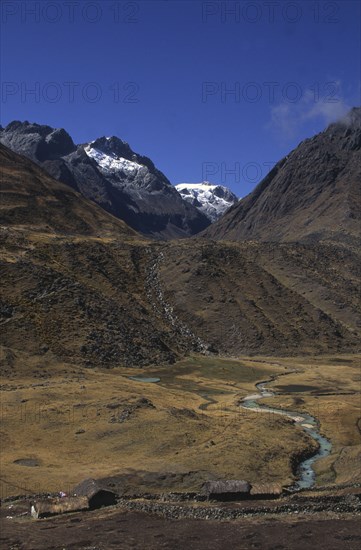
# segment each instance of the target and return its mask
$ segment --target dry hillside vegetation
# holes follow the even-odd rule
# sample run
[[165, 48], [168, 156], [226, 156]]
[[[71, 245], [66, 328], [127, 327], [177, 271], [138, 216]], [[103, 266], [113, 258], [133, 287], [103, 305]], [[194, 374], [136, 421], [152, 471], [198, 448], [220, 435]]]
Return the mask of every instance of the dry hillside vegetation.
[[51, 179], [38, 166], [1, 146], [1, 250], [2, 290], [0, 306], [3, 345], [8, 350], [3, 355], [2, 367], [6, 373], [11, 371], [11, 356], [19, 352], [35, 355], [51, 354], [58, 360], [90, 367], [146, 366], [155, 363], [172, 363], [191, 352], [230, 354], [250, 353], [291, 354], [359, 351], [360, 347], [360, 252], [351, 246], [321, 243], [315, 244], [206, 243], [202, 240], [156, 243], [142, 239], [123, 223], [79, 195], [70, 188]]

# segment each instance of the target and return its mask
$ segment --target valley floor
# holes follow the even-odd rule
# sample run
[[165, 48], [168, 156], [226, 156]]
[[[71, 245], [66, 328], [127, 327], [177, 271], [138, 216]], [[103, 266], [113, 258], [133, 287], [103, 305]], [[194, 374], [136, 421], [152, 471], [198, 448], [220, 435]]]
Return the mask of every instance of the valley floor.
[[[107, 371], [74, 368], [69, 364], [49, 365], [41, 357], [35, 366], [30, 363], [20, 371], [15, 368], [13, 376], [3, 381], [1, 388], [2, 418], [1, 497], [17, 494], [68, 491], [84, 478], [120, 476], [123, 491], [197, 491], [207, 479], [246, 479], [251, 482], [275, 482], [289, 486], [295, 479], [294, 465], [298, 457], [315, 449], [315, 442], [288, 418], [270, 414], [262, 414], [239, 407], [240, 400], [254, 391], [256, 382], [281, 374], [269, 387], [276, 391], [276, 396], [262, 401], [289, 410], [311, 413], [320, 423], [320, 432], [332, 442], [332, 453], [316, 463], [317, 483], [334, 484], [361, 481], [359, 462], [361, 450], [360, 430], [361, 414], [360, 357], [354, 356], [300, 358], [253, 358], [225, 359], [201, 356], [188, 358], [172, 366], [143, 369], [114, 369]], [[129, 379], [136, 376], [161, 379], [157, 384]]]
[[245, 479], [253, 483], [277, 482], [285, 487], [296, 480], [296, 464], [304, 454], [317, 451], [314, 440], [288, 418], [273, 414], [262, 414], [240, 407], [241, 398], [254, 393], [256, 382], [276, 378], [268, 385], [277, 395], [261, 401], [273, 407], [312, 414], [319, 421], [319, 431], [332, 442], [332, 454], [316, 462], [317, 486], [327, 486], [331, 493], [341, 487], [355, 487], [361, 483], [360, 460], [361, 391], [360, 357], [353, 355], [293, 358], [246, 357], [230, 359], [215, 357], [192, 356], [171, 366], [142, 369], [121, 368], [109, 370], [77, 368], [73, 365], [54, 363], [45, 356], [34, 358], [18, 356], [11, 375], [2, 380], [1, 392], [2, 414], [1, 493], [2, 501], [2, 533], [4, 548], [20, 549], [41, 548], [86, 548], [94, 550], [112, 548], [229, 548], [353, 548], [361, 541], [360, 519], [333, 510], [317, 511], [308, 516], [305, 512], [239, 519], [224, 523], [184, 518], [173, 520], [119, 508], [111, 510], [76, 514], [35, 522], [28, 517], [10, 518], [6, 507], [9, 497], [45, 493], [70, 492], [77, 483], [88, 477], [105, 479], [123, 495], [199, 491], [205, 481], [213, 479]]

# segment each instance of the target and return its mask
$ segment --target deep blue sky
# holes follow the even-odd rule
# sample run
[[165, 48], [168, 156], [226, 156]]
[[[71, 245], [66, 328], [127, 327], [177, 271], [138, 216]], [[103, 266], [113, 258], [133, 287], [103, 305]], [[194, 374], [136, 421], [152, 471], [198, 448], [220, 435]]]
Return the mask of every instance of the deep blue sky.
[[[277, 161], [305, 138], [323, 129], [328, 123], [351, 106], [360, 104], [360, 3], [356, 1], [320, 2], [275, 0], [273, 12], [266, 1], [239, 2], [151, 0], [134, 2], [98, 1], [2, 1], [1, 58], [2, 77], [1, 124], [5, 125], [14, 119], [32, 121], [66, 129], [77, 143], [89, 141], [103, 135], [116, 135], [129, 142], [134, 150], [151, 158], [173, 183], [209, 180], [228, 185], [240, 196], [244, 196], [267, 173], [269, 164]], [[69, 82], [75, 83], [71, 99]], [[37, 96], [26, 92], [37, 87]], [[97, 93], [102, 93], [98, 101], [92, 101]], [[238, 95], [225, 93], [233, 88]]]

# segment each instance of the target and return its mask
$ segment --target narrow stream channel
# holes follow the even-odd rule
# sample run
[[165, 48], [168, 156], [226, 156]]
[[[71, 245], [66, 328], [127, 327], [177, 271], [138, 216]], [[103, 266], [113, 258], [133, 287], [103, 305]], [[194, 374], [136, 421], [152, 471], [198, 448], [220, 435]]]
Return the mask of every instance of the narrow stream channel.
[[252, 409], [257, 411], [281, 415], [289, 417], [315, 440], [319, 445], [318, 451], [311, 457], [306, 459], [300, 463], [297, 469], [297, 475], [298, 479], [290, 489], [295, 490], [310, 488], [314, 485], [316, 476], [313, 467], [314, 463], [321, 458], [329, 455], [332, 447], [330, 441], [321, 435], [318, 430], [318, 423], [314, 417], [306, 413], [301, 413], [274, 408], [259, 404], [258, 400], [263, 398], [275, 396], [275, 393], [271, 391], [265, 386], [277, 378], [275, 377], [270, 380], [258, 383], [256, 386], [258, 393], [247, 396], [242, 401], [241, 406], [244, 408]]
[[[290, 372], [275, 376], [265, 381], [256, 384], [257, 393], [252, 394], [243, 398], [240, 404], [241, 408], [251, 409], [258, 412], [263, 413], [282, 415], [292, 419], [296, 425], [301, 426], [305, 432], [309, 434], [319, 445], [318, 451], [310, 457], [304, 460], [298, 465], [296, 474], [298, 478], [294, 485], [288, 489], [295, 491], [302, 489], [311, 488], [315, 483], [316, 476], [313, 467], [314, 463], [321, 458], [328, 456], [330, 454], [332, 446], [329, 440], [322, 436], [319, 432], [319, 428], [317, 420], [312, 416], [306, 413], [302, 413], [270, 407], [266, 405], [261, 405], [257, 402], [263, 398], [270, 397], [274, 397], [276, 394], [267, 388], [268, 384], [274, 381], [280, 376], [292, 373]], [[139, 376], [128, 376], [130, 380], [146, 383], [158, 383], [162, 379]], [[207, 401], [198, 407], [204, 411], [212, 404], [218, 402], [203, 392], [200, 395]]]

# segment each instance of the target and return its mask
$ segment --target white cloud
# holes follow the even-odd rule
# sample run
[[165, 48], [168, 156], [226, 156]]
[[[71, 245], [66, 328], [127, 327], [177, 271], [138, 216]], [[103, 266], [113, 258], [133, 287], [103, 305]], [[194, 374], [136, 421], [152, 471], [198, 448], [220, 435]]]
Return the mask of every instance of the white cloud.
[[295, 102], [289, 102], [285, 101], [271, 108], [271, 118], [268, 127], [275, 133], [284, 140], [292, 139], [298, 136], [302, 131], [305, 124], [311, 121], [321, 122], [325, 126], [343, 117], [351, 108], [344, 99], [333, 92], [340, 89], [340, 82], [333, 82], [334, 90], [330, 86], [322, 98], [322, 94], [316, 94], [314, 90], [306, 90], [299, 101]]

